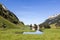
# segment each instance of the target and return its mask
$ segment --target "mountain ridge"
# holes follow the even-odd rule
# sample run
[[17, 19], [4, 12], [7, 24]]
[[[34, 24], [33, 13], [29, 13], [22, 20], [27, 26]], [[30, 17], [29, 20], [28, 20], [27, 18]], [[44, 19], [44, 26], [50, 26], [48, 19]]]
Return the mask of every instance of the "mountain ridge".
[[[14, 26], [17, 28], [24, 26], [25, 26], [24, 23], [18, 19], [18, 17], [14, 13], [6, 8], [6, 6], [4, 6], [3, 4], [0, 4], [0, 22], [1, 24], [0, 24], [0, 27], [2, 26], [3, 27], [5, 24], [7, 27], [11, 27], [10, 25], [12, 25], [13, 28]], [[8, 20], [5, 22], [5, 20]], [[3, 21], [2, 21], [3, 20]], [[6, 23], [7, 22], [7, 23]]]
[[1, 16], [13, 23], [18, 24], [20, 22], [18, 18], [14, 13], [9, 10], [2, 4], [0, 4], [0, 16]]
[[48, 17], [42, 24], [38, 24], [41, 26], [46, 27], [48, 28], [50, 25], [55, 24], [55, 26], [60, 26], [60, 14], [55, 14], [55, 15]]

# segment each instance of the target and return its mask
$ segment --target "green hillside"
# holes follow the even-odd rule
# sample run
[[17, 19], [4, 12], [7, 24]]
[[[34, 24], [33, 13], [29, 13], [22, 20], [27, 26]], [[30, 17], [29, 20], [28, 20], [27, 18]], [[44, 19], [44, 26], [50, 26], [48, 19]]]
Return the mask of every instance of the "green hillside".
[[[6, 26], [6, 28], [21, 28], [19, 26], [12, 23], [4, 18], [0, 16], [0, 28], [3, 28], [4, 23]], [[22, 26], [21, 24], [20, 26]]]
[[0, 4], [0, 16], [4, 17], [6, 19], [15, 24], [18, 24], [20, 22], [18, 18], [14, 13], [9, 10], [2, 4]]
[[14, 28], [25, 29], [24, 27], [26, 27], [22, 21], [20, 21], [16, 15], [5, 7], [4, 5], [0, 3], [0, 28], [8, 28], [6, 29], [10, 28]]

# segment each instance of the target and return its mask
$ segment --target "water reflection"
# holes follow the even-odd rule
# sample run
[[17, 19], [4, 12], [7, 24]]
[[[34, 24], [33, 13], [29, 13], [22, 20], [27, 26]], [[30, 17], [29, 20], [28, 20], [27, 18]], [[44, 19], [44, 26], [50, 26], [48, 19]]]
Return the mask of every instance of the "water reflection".
[[42, 34], [44, 32], [37, 31], [35, 32], [25, 32], [22, 34]]
[[42, 34], [44, 32], [39, 31], [39, 25], [36, 31], [37, 32], [23, 32], [23, 34]]

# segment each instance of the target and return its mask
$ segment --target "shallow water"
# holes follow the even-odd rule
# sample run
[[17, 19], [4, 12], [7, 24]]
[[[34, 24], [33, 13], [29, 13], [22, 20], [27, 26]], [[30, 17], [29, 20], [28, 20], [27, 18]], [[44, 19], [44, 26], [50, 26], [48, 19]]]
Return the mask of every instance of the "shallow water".
[[42, 34], [43, 32], [37, 30], [36, 32], [23, 32], [23, 34]]

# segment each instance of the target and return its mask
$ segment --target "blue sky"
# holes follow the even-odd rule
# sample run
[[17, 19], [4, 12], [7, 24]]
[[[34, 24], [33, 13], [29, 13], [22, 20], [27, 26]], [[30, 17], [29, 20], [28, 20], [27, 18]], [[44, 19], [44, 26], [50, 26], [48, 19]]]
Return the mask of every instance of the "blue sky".
[[26, 24], [39, 24], [45, 21], [49, 16], [60, 13], [60, 0], [0, 0], [0, 2], [4, 4], [8, 9], [14, 13], [15, 13], [15, 16], [16, 14], [18, 18]]

